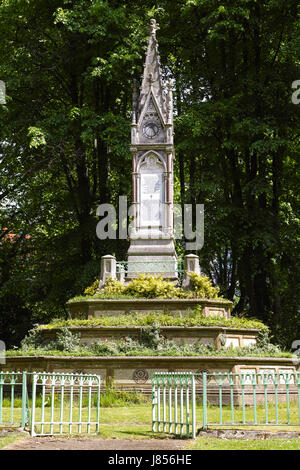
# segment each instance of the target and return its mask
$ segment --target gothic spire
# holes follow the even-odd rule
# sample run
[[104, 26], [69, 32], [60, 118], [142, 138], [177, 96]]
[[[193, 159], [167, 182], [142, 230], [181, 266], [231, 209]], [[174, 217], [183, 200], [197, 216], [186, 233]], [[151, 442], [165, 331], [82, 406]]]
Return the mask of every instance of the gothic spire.
[[155, 97], [158, 105], [165, 120], [166, 118], [166, 108], [164, 88], [164, 84], [162, 78], [162, 74], [160, 66], [160, 58], [158, 50], [158, 44], [156, 38], [156, 32], [159, 28], [159, 25], [157, 24], [155, 19], [151, 19], [148, 28], [150, 31], [150, 36], [148, 40], [148, 44], [142, 80], [139, 103], [139, 116], [141, 115], [149, 93], [151, 90]]

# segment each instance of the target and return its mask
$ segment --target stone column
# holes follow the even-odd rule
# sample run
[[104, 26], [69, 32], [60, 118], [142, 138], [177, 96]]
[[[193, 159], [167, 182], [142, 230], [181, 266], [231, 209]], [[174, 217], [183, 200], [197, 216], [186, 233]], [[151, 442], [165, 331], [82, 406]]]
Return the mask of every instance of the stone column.
[[168, 153], [167, 155], [167, 159], [168, 179], [167, 183], [168, 211], [168, 227], [170, 231], [173, 231], [173, 191], [172, 184], [173, 176], [172, 161], [172, 157], [173, 157], [172, 153]]
[[184, 256], [184, 274], [182, 283], [182, 287], [187, 289], [191, 288], [191, 280], [187, 273], [192, 272], [196, 272], [194, 273], [200, 274], [201, 270], [200, 272], [199, 257], [193, 254], [189, 254]]
[[99, 288], [102, 288], [108, 278], [116, 279], [116, 260], [115, 256], [110, 255], [106, 255], [101, 258], [101, 266], [100, 277]]
[[132, 158], [132, 194], [133, 214], [133, 225], [134, 229], [136, 229], [137, 223], [137, 182], [136, 163], [136, 153], [133, 153]]

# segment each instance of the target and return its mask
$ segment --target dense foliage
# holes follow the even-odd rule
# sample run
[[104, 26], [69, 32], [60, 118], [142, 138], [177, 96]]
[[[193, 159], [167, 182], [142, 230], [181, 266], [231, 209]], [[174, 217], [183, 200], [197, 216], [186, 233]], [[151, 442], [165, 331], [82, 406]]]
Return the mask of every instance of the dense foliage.
[[[99, 259], [108, 252], [124, 260], [129, 243], [125, 240], [99, 240], [96, 236], [96, 209], [99, 203], [111, 202], [117, 207], [119, 194], [131, 196], [130, 115], [133, 77], [140, 78], [148, 33], [146, 26], [152, 16], [161, 24], [158, 36], [164, 73], [175, 78], [175, 107], [176, 171], [174, 189], [177, 202], [205, 204], [205, 244], [199, 252], [201, 267], [214, 284], [220, 286], [220, 294], [235, 302], [234, 313], [258, 318], [268, 324], [279, 341], [289, 347], [292, 341], [300, 338], [298, 285], [300, 281], [299, 244], [299, 142], [300, 106], [292, 103], [292, 82], [300, 79], [299, 7], [297, 0], [161, 0], [155, 8], [151, 0], [89, 0], [7, 0], [0, 3], [0, 79], [6, 82], [6, 104], [0, 106], [0, 337], [10, 345], [17, 344], [34, 322], [45, 322], [55, 317], [67, 318], [65, 302], [76, 295], [81, 295], [99, 274]], [[185, 244], [183, 239], [177, 243], [178, 253], [183, 254]]]
[[[162, 276], [154, 276], [145, 274], [141, 274], [136, 278], [129, 281], [126, 285], [116, 279], [108, 278], [103, 286], [99, 291], [99, 280], [96, 280], [92, 285], [85, 289], [84, 293], [87, 298], [144, 298], [153, 299], [157, 298], [168, 299], [186, 299], [190, 298], [215, 299], [223, 299], [218, 297], [219, 287], [214, 287], [211, 279], [204, 275], [195, 273], [189, 273], [192, 282], [191, 289], [184, 289], [176, 286], [173, 282], [165, 280]], [[84, 299], [84, 296], [80, 296], [70, 300], [75, 300]]]

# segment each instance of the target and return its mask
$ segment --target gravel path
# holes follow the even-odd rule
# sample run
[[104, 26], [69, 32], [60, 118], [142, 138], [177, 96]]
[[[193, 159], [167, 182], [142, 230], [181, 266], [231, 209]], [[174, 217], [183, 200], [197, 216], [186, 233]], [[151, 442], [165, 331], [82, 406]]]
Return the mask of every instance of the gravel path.
[[86, 438], [76, 437], [77, 438], [45, 437], [38, 437], [30, 438], [30, 437], [6, 446], [3, 450], [182, 450], [186, 443], [184, 440], [172, 439], [118, 439], [94, 438], [90, 437]]

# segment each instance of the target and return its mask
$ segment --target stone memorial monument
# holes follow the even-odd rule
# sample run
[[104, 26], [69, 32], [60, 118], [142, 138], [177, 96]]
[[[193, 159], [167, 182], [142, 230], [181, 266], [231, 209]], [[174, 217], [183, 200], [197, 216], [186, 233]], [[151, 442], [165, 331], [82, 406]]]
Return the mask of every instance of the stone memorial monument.
[[[123, 268], [121, 281], [126, 282], [142, 273], [159, 274], [168, 279], [178, 280], [177, 259], [174, 243], [173, 222], [173, 165], [174, 159], [172, 93], [172, 82], [168, 82], [166, 92], [163, 84], [156, 39], [157, 23], [151, 19], [147, 53], [140, 93], [134, 87], [131, 146], [133, 166], [133, 194], [134, 220], [130, 235], [130, 244], [126, 271], [126, 262], [118, 262]], [[26, 356], [12, 356], [7, 359], [6, 370], [34, 370], [74, 372], [81, 371], [100, 374], [103, 380], [110, 384], [114, 381], [117, 387], [151, 393], [151, 375], [157, 371], [180, 372], [184, 371], [199, 372], [242, 373], [247, 374], [268, 372], [272, 374], [295, 373], [300, 364], [295, 365], [292, 358], [235, 356], [233, 348], [231, 353], [223, 356], [210, 352], [208, 356], [199, 355], [183, 356], [162, 356], [155, 349], [152, 356], [111, 355], [78, 357]], [[160, 327], [162, 338], [184, 345], [198, 344], [209, 346], [216, 350], [239, 347], [248, 347], [257, 344], [260, 329], [241, 326], [228, 326], [233, 305], [231, 301], [220, 298], [134, 298], [109, 298], [96, 295], [71, 299], [67, 304], [71, 318], [87, 321], [103, 317], [115, 317], [154, 313], [187, 318], [199, 310], [202, 316], [220, 320], [208, 326], [204, 324], [186, 326], [186, 323]], [[112, 326], [97, 326], [93, 324], [68, 327], [73, 332], [80, 333], [82, 345], [94, 342], [123, 341], [128, 336], [138, 341], [143, 327], [126, 322]], [[107, 255], [101, 258], [101, 277], [99, 287], [101, 288], [109, 278], [116, 279], [117, 263], [115, 256]], [[189, 288], [189, 272], [200, 273], [199, 260], [195, 254], [187, 254], [184, 259], [184, 275], [182, 281], [182, 288]], [[225, 392], [224, 400], [238, 399], [244, 391], [238, 386]], [[59, 332], [60, 328], [40, 329], [45, 341], [52, 341]], [[209, 384], [211, 400], [219, 400], [217, 381]], [[299, 399], [299, 391], [290, 384], [289, 395]], [[265, 401], [264, 385], [260, 383], [261, 391], [258, 400]], [[197, 385], [199, 391], [202, 387], [201, 380]]]
[[[117, 273], [116, 268], [118, 264], [112, 255], [102, 256], [99, 288], [103, 287], [108, 277], [117, 278], [125, 283], [143, 274], [159, 275], [166, 279], [178, 282], [178, 263], [174, 240], [173, 211], [173, 170], [175, 154], [174, 141], [172, 81], [170, 78], [165, 85], [162, 78], [156, 33], [159, 27], [155, 20], [151, 18], [149, 27], [150, 32], [140, 90], [135, 79], [133, 89], [133, 104], [131, 130], [132, 176], [132, 184], [133, 220], [129, 229], [130, 243], [128, 254], [127, 269], [122, 264], [122, 270]], [[190, 288], [190, 279], [187, 273], [192, 271], [200, 273], [199, 261], [198, 256], [190, 254], [185, 256], [184, 263], [183, 288]]]
[[130, 246], [128, 252], [128, 263], [127, 280], [136, 277], [138, 273], [160, 274], [165, 278], [177, 280], [177, 259], [174, 242], [173, 223], [173, 164], [174, 160], [173, 125], [172, 81], [168, 80], [166, 87], [162, 79], [156, 32], [160, 28], [153, 18], [150, 22], [150, 32], [142, 81], [139, 94], [136, 81], [134, 84], [131, 140], [132, 164], [132, 195], [134, 211], [133, 222], [130, 232]]

